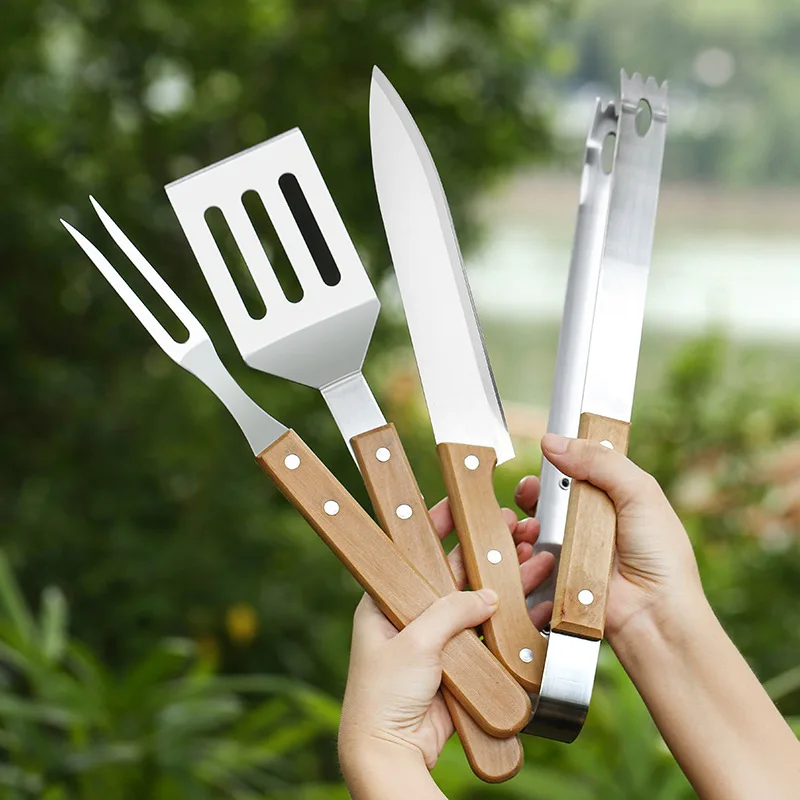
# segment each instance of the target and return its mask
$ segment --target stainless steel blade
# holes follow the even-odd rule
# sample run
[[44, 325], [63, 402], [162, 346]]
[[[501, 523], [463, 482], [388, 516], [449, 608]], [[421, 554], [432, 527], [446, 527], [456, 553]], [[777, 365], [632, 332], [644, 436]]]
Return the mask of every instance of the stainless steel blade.
[[370, 131], [373, 167], [380, 208], [436, 441], [494, 448], [499, 464], [513, 457], [514, 453], [484, 344], [445, 194], [433, 161], [423, 139], [406, 106], [384, 75], [374, 68], [370, 96]]
[[[613, 175], [613, 163], [603, 164], [603, 153], [617, 133], [617, 112], [613, 103], [604, 104], [598, 99], [587, 139], [581, 178], [578, 209], [562, 322], [560, 331], [547, 431], [570, 437], [576, 437], [583, 395], [592, 325], [609, 208]], [[547, 460], [543, 459], [540, 473], [541, 485], [536, 517], [542, 526], [535, 548], [535, 552], [550, 551], [556, 558], [556, 571], [534, 591], [527, 601], [531, 607], [553, 599], [558, 561], [562, 547], [572, 481]]]
[[[581, 411], [630, 422], [636, 380], [646, 297], [647, 282], [651, 259], [660, 181], [667, 128], [667, 83], [659, 87], [652, 77], [644, 81], [637, 73], [630, 79], [623, 71], [621, 81], [621, 107], [616, 158], [606, 237], [598, 286]], [[637, 115], [645, 112], [640, 106], [641, 99], [647, 102], [652, 123], [644, 136], [637, 132]]]
[[[607, 228], [593, 317], [581, 411], [629, 422], [635, 385], [648, 275], [651, 257], [667, 123], [667, 83], [660, 85], [652, 78], [644, 79], [636, 73], [630, 79], [623, 70], [622, 74], [615, 158]], [[600, 643], [553, 630], [549, 637], [547, 657], [538, 705], [526, 733], [572, 742], [582, 728], [591, 697]], [[641, 113], [643, 100], [651, 117], [650, 125], [640, 133], [637, 129], [637, 115]]]
[[[294, 129], [167, 185], [167, 195], [240, 352], [250, 367], [320, 389], [348, 443], [353, 436], [386, 423], [360, 371], [381, 305], [300, 129]], [[288, 301], [275, 275], [263, 245], [241, 201], [247, 191], [257, 191], [302, 288], [304, 296], [297, 302]], [[261, 320], [250, 317], [204, 215], [211, 207], [220, 209], [267, 308]], [[319, 259], [323, 258], [334, 272], [334, 280], [324, 278]], [[293, 197], [287, 192], [287, 178], [293, 183]]]
[[246, 438], [254, 454], [259, 454], [286, 432], [287, 428], [264, 411], [243, 391], [230, 374], [218, 356], [208, 334], [197, 319], [94, 198], [90, 199], [102, 223], [115, 242], [186, 328], [189, 337], [181, 343], [172, 337], [99, 250], [77, 230], [61, 219], [63, 225], [166, 354], [176, 363], [194, 375], [214, 393], [235, 419]]

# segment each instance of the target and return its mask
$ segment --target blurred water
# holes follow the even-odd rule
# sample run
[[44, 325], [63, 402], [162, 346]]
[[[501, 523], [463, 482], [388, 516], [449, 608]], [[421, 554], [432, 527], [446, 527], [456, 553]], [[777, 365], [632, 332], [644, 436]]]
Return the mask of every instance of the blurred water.
[[[800, 231], [762, 230], [737, 223], [738, 217], [732, 214], [730, 230], [720, 229], [718, 223], [703, 231], [702, 220], [685, 231], [671, 223], [665, 233], [657, 229], [648, 292], [646, 325], [681, 334], [694, 334], [712, 327], [721, 328], [737, 339], [800, 340]], [[484, 245], [467, 260], [470, 280], [481, 315], [486, 318], [504, 318], [542, 323], [560, 321], [568, 270], [574, 209], [566, 207], [540, 220], [534, 210], [525, 220], [518, 213], [489, 219]]]

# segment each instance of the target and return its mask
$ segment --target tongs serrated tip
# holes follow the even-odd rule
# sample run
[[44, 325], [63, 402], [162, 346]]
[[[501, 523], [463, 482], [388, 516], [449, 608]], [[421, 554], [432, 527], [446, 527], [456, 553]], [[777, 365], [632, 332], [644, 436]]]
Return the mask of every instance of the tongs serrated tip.
[[598, 97], [596, 99], [594, 114], [591, 122], [586, 144], [587, 149], [592, 148], [602, 147], [606, 136], [616, 130], [618, 116], [617, 103], [614, 99], [605, 101]]
[[627, 72], [623, 69], [620, 73], [620, 98], [622, 107], [627, 110], [634, 110], [643, 99], [648, 103], [654, 117], [665, 120], [668, 112], [668, 83], [665, 79], [660, 85], [654, 76], [649, 76], [645, 79], [639, 72], [634, 72], [632, 76], [628, 76]]

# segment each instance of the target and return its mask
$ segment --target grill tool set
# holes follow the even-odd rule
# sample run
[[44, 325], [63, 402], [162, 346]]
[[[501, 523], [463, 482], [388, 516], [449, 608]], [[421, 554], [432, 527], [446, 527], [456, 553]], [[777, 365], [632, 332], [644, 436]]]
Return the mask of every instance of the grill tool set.
[[[95, 200], [93, 206], [114, 241], [188, 330], [188, 339], [179, 343], [167, 332], [100, 251], [68, 222], [63, 224], [167, 355], [206, 384], [236, 419], [261, 467], [397, 627], [403, 628], [434, 601], [457, 586], [394, 426], [387, 424], [361, 371], [379, 310], [379, 301], [301, 133], [297, 128], [170, 184], [165, 190], [243, 359], [253, 368], [319, 389], [360, 469], [380, 528], [297, 435], [256, 405], [231, 377], [197, 319]], [[443, 653], [443, 694], [472, 768], [486, 782], [511, 778], [523, 763], [518, 731], [569, 742], [580, 732], [589, 704], [604, 625], [608, 582], [613, 559], [616, 517], [608, 496], [587, 484], [570, 480], [544, 461], [538, 514], [542, 528], [536, 550], [551, 550], [560, 561], [556, 577], [524, 598], [516, 549], [493, 492], [493, 468], [514, 456], [444, 192], [429, 151], [407, 108], [386, 78], [374, 70], [370, 102], [371, 149], [377, 194], [471, 588], [492, 587], [500, 597], [499, 609], [483, 627], [485, 645], [472, 630], [454, 637]], [[666, 85], [622, 73], [620, 99], [606, 105], [598, 102], [586, 146], [577, 220], [549, 423], [551, 432], [592, 439], [626, 452], [667, 122]], [[298, 302], [288, 301], [241, 201], [246, 192], [258, 193], [304, 293]], [[205, 217], [212, 207], [221, 211], [268, 311], [260, 320], [249, 315]], [[529, 619], [528, 606], [547, 600], [555, 602], [549, 633], [539, 633]]]

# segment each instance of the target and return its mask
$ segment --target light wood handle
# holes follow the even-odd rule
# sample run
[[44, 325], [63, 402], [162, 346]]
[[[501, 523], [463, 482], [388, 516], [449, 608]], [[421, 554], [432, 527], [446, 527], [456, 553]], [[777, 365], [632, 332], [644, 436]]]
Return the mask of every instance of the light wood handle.
[[491, 650], [521, 685], [531, 694], [538, 694], [546, 655], [546, 640], [538, 632], [530, 620], [523, 590], [516, 548], [494, 493], [493, 480], [496, 457], [494, 449], [442, 442], [437, 448], [469, 582], [473, 589], [490, 588], [498, 593], [500, 600], [498, 611], [482, 626], [485, 640]]
[[[351, 443], [377, 517], [382, 527], [406, 558], [416, 567], [437, 593], [443, 595], [456, 590], [457, 586], [444, 550], [432, 522], [394, 425], [389, 424], [352, 438]], [[522, 767], [523, 755], [521, 743], [517, 737], [495, 738], [482, 730], [449, 690], [443, 686], [442, 693], [473, 772], [486, 782], [497, 783], [510, 779]], [[509, 675], [509, 699], [513, 706], [517, 701], [518, 686]]]
[[[555, 593], [551, 629], [595, 640], [603, 639], [609, 579], [614, 557], [617, 517], [613, 504], [605, 492], [584, 481], [574, 481], [571, 489]], [[621, 453], [627, 454], [630, 423], [588, 413], [581, 414], [578, 437], [608, 444]]]
[[[289, 430], [257, 456], [257, 461], [279, 488], [397, 628], [402, 629], [435, 601], [438, 595], [293, 430]], [[509, 704], [507, 693], [497, 688], [506, 686], [507, 674], [471, 631], [465, 631], [453, 638], [445, 647], [442, 658], [443, 681], [485, 730], [497, 736], [509, 736], [519, 731], [529, 720], [531, 712], [529, 697], [520, 689], [516, 705]]]

